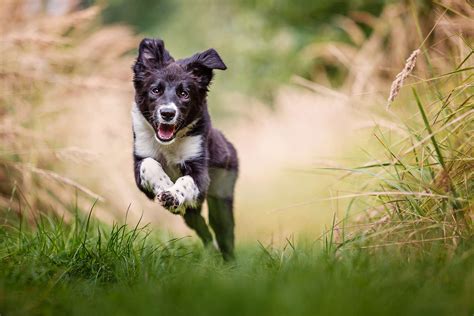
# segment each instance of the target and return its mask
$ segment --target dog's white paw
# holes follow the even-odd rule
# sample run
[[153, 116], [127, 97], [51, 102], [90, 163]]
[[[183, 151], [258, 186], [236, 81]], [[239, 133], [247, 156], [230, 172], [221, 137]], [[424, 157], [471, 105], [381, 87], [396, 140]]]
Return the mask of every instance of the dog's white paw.
[[157, 199], [161, 204], [164, 207], [171, 212], [177, 214], [184, 214], [186, 207], [195, 204], [197, 199], [199, 195], [199, 191], [193, 180], [190, 176], [186, 176], [179, 178], [173, 186], [162, 192], [157, 195]]
[[175, 184], [171, 189], [184, 198], [184, 200], [188, 202], [192, 202], [196, 200], [199, 194], [199, 190], [196, 185], [192, 177], [190, 176], [184, 176], [177, 179]]
[[165, 208], [169, 211], [174, 214], [179, 214], [184, 215], [185, 209], [184, 204], [184, 200], [180, 195], [175, 192], [171, 192], [169, 189], [158, 194], [156, 198], [159, 203]]
[[173, 183], [166, 173], [164, 171], [161, 165], [155, 160], [151, 158], [145, 158], [142, 162], [140, 166], [140, 176], [141, 184], [144, 188], [150, 192], [153, 192], [155, 196], [167, 189], [173, 186]]

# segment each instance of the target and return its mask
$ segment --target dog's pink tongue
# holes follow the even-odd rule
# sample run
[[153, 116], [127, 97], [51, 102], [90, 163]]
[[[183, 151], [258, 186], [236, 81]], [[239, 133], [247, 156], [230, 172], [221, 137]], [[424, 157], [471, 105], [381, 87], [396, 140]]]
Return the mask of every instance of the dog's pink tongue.
[[175, 127], [174, 125], [162, 124], [160, 124], [158, 130], [158, 137], [164, 140], [168, 140], [172, 138], [174, 133]]

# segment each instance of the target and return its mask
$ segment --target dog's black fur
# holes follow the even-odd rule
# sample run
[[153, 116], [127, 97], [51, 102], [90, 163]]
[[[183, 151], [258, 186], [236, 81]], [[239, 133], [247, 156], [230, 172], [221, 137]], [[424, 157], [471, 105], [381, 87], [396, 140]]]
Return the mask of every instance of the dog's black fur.
[[[209, 206], [209, 223], [214, 231], [218, 245], [225, 259], [233, 258], [234, 240], [233, 193], [238, 171], [238, 162], [236, 150], [221, 132], [212, 127], [207, 105], [207, 92], [213, 76], [213, 69], [225, 70], [226, 66], [218, 54], [213, 48], [187, 58], [175, 61], [159, 39], [143, 39], [139, 46], [138, 57], [133, 67], [135, 92], [134, 135], [134, 168], [137, 187], [151, 199], [156, 199], [166, 208], [171, 211], [184, 213], [184, 219], [188, 226], [195, 230], [206, 246], [212, 242], [212, 236], [204, 219], [200, 214], [202, 203], [206, 198]], [[168, 110], [173, 118], [173, 124], [167, 124], [165, 116]], [[192, 197], [182, 202], [183, 192]], [[154, 139], [148, 134], [141, 131], [146, 130], [153, 131]], [[154, 159], [148, 161], [142, 166], [143, 161], [148, 158]], [[183, 177], [190, 176], [192, 180]]]

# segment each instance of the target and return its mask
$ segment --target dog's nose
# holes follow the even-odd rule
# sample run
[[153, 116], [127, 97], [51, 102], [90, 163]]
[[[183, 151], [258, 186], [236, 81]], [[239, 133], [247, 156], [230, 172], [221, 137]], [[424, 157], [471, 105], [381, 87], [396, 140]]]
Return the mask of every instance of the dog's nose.
[[168, 122], [170, 121], [174, 118], [176, 114], [176, 110], [172, 108], [163, 108], [159, 110], [160, 116], [161, 116], [163, 120]]

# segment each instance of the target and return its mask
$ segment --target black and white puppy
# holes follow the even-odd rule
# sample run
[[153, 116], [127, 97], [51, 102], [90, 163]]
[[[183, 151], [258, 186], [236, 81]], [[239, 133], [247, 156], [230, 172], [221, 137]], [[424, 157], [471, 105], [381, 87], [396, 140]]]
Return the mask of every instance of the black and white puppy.
[[137, 186], [151, 199], [155, 199], [170, 212], [183, 215], [186, 224], [197, 232], [205, 245], [211, 244], [213, 239], [210, 231], [201, 213], [202, 202], [207, 199], [209, 211], [209, 223], [215, 234], [217, 243], [225, 259], [233, 258], [234, 239], [233, 195], [238, 172], [238, 162], [236, 150], [221, 132], [212, 127], [207, 105], [207, 92], [212, 79], [214, 69], [226, 70], [226, 66], [218, 54], [213, 48], [186, 58], [175, 61], [165, 48], [162, 39], [143, 39], [139, 46], [138, 57], [133, 67], [134, 76], [135, 100], [132, 111], [134, 143], [134, 169]]

